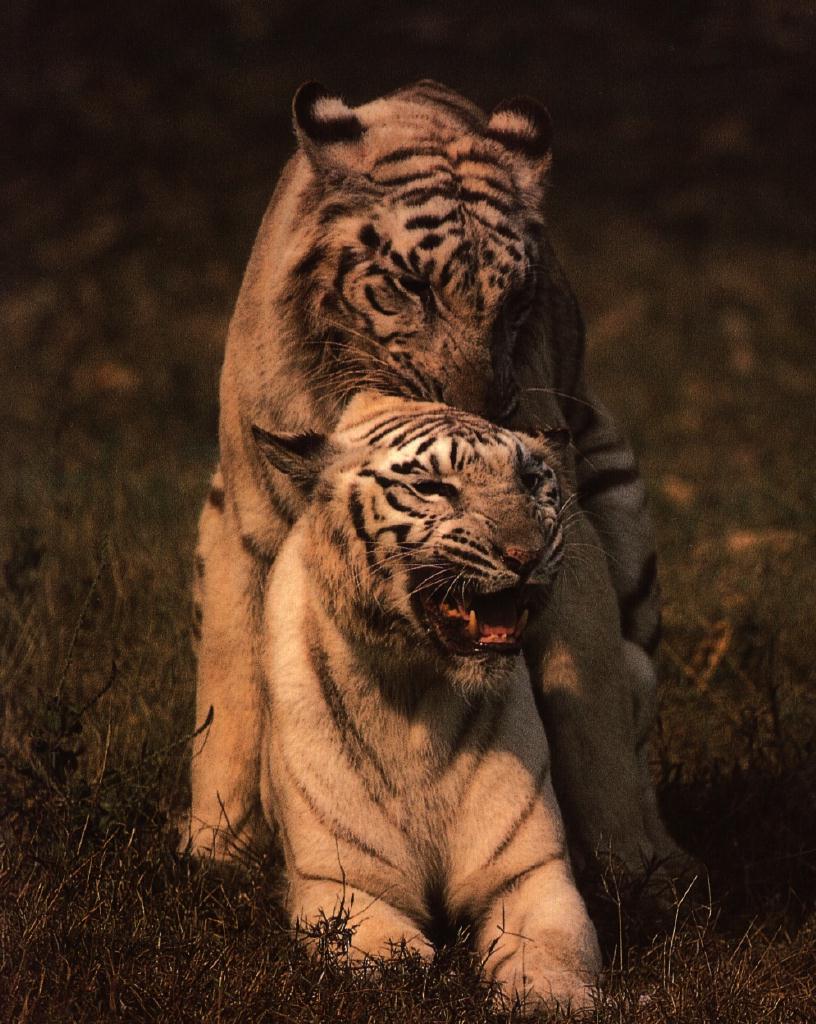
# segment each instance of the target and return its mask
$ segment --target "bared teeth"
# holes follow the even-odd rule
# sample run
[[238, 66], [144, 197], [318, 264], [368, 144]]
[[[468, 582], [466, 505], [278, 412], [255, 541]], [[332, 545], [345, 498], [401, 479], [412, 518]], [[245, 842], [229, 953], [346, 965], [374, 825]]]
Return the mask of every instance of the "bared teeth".
[[523, 632], [529, 619], [529, 610], [525, 608], [522, 613], [515, 628], [514, 633], [516, 636], [520, 636]]
[[479, 627], [477, 615], [474, 609], [469, 612], [467, 632], [474, 639], [479, 639]]

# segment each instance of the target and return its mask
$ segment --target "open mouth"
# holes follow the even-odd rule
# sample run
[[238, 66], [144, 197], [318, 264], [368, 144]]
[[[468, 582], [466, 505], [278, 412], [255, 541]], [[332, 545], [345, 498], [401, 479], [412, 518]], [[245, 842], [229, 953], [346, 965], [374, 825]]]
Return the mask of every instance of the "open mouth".
[[525, 584], [489, 593], [461, 590], [455, 595], [447, 584], [429, 591], [420, 589], [417, 600], [424, 617], [438, 641], [447, 651], [462, 655], [491, 654], [515, 654], [520, 650], [524, 632], [537, 607], [541, 604], [542, 587]]

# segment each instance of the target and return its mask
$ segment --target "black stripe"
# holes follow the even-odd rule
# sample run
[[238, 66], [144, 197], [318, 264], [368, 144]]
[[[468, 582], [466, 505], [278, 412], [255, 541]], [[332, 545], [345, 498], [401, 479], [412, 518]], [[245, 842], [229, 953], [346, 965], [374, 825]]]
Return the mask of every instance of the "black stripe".
[[470, 241], [462, 241], [454, 250], [448, 258], [439, 274], [439, 287], [443, 288], [448, 284], [452, 277], [452, 268], [460, 258], [471, 252], [472, 248]]
[[483, 869], [495, 863], [515, 838], [523, 826], [530, 817], [538, 804], [541, 793], [549, 776], [549, 764], [545, 763], [540, 771], [535, 783], [534, 790], [524, 808], [486, 862]]
[[556, 860], [562, 860], [565, 856], [565, 851], [563, 849], [525, 868], [506, 879], [492, 890], [484, 899], [484, 906], [485, 910], [497, 899], [516, 888], [525, 878]]
[[203, 578], [205, 574], [205, 559], [200, 555], [196, 553], [194, 563], [196, 576], [199, 578]]
[[319, 682], [323, 698], [330, 713], [350, 765], [362, 779], [367, 793], [372, 794], [361, 770], [363, 761], [367, 762], [379, 777], [384, 788], [391, 796], [395, 796], [397, 791], [376, 752], [364, 738], [349, 714], [341, 693], [332, 676], [326, 652], [322, 647], [311, 645], [309, 653], [311, 666]]
[[413, 183], [424, 179], [431, 178], [443, 173], [449, 178], [450, 174], [449, 167], [436, 165], [425, 169], [390, 178], [377, 179], [377, 184], [384, 186], [397, 187]]
[[341, 217], [355, 213], [355, 210], [347, 204], [340, 202], [332, 202], [321, 209], [318, 220], [321, 226], [325, 226], [330, 224]]
[[515, 198], [507, 183], [501, 181], [489, 175], [471, 175], [472, 179], [484, 184], [506, 196], [512, 202]]
[[578, 498], [580, 503], [584, 504], [591, 499], [604, 492], [615, 488], [630, 485], [638, 481], [640, 477], [637, 467], [628, 469], [611, 469], [595, 474], [578, 487]]
[[[411, 418], [403, 414], [399, 414], [380, 421], [363, 436], [366, 441], [373, 445], [377, 443], [394, 431], [411, 422]], [[390, 441], [389, 441], [389, 447], [399, 447]]]
[[446, 240], [443, 237], [435, 233], [431, 233], [423, 237], [417, 244], [419, 249], [427, 251], [436, 248]]
[[[437, 439], [435, 436], [430, 436], [423, 441], [415, 450], [415, 455], [421, 454], [436, 443]], [[420, 434], [425, 431], [419, 431]], [[412, 441], [416, 438], [412, 437]]]
[[312, 795], [303, 783], [295, 774], [290, 765], [286, 762], [287, 773], [298, 791], [320, 823], [329, 830], [334, 838], [339, 839], [355, 847], [368, 856], [395, 870], [396, 866], [383, 854], [368, 844], [349, 828], [332, 817], [325, 814], [320, 808]]
[[274, 560], [274, 556], [270, 555], [260, 544], [255, 538], [248, 534], [241, 534], [241, 545], [244, 551], [254, 559], [260, 563], [266, 568], [270, 566]]
[[[406, 541], [411, 528], [408, 524], [397, 524], [383, 527], [378, 530], [376, 535], [378, 539], [383, 535], [387, 533], [393, 533], [396, 543], [401, 547], [406, 545]], [[382, 574], [388, 567], [384, 566], [380, 566], [379, 570]], [[413, 516], [416, 518], [422, 518], [418, 516]], [[389, 576], [392, 571], [389, 569]], [[413, 545], [408, 546], [413, 548]]]
[[416, 157], [429, 156], [446, 157], [446, 153], [444, 149], [438, 147], [426, 146], [419, 146], [415, 147], [405, 147], [397, 149], [386, 155], [377, 159], [374, 163], [373, 168], [402, 161]]
[[224, 489], [220, 487], [214, 486], [210, 489], [208, 496], [208, 503], [218, 510], [223, 511], [225, 503]]
[[475, 113], [469, 102], [463, 99], [455, 99], [455, 94], [442, 95], [438, 91], [424, 88], [412, 90], [411, 95], [418, 98], [427, 100], [434, 105], [452, 113], [471, 131], [480, 132], [484, 130], [484, 119], [482, 115]]
[[473, 148], [458, 154], [453, 160], [454, 166], [458, 167], [465, 163], [483, 164], [495, 168], [503, 168], [507, 165], [504, 164], [492, 153], [485, 152], [477, 148]]
[[376, 565], [376, 560], [373, 539], [366, 530], [364, 510], [360, 498], [358, 488], [354, 487], [350, 493], [348, 501], [349, 514], [357, 536], [364, 543], [368, 567], [373, 575]]
[[383, 315], [390, 316], [396, 315], [396, 311], [387, 310], [382, 307], [377, 300], [374, 290], [371, 285], [366, 284], [364, 288], [364, 293], [368, 301], [373, 308]]
[[635, 619], [637, 610], [651, 595], [657, 580], [657, 567], [656, 554], [652, 553], [647, 559], [642, 568], [637, 581], [633, 589], [619, 598], [619, 604], [621, 631], [626, 640], [631, 638], [636, 626]]
[[459, 211], [454, 207], [447, 213], [441, 216], [429, 215], [420, 215], [411, 217], [405, 222], [403, 226], [405, 230], [423, 229], [428, 230], [437, 228], [450, 221], [454, 221], [459, 219]]
[[321, 246], [317, 244], [312, 250], [299, 260], [291, 272], [291, 276], [301, 278], [310, 274], [326, 259], [326, 250]]
[[505, 241], [518, 242], [519, 238], [516, 232], [500, 222], [494, 223], [479, 215], [476, 211], [471, 209], [468, 212], [471, 217], [490, 231], [497, 235]]
[[384, 902], [387, 906], [395, 908], [409, 918], [414, 921], [410, 908], [405, 904], [394, 902], [390, 897], [385, 899], [390, 890], [386, 889], [377, 894], [346, 878], [337, 878], [330, 876], [301, 871], [295, 865], [294, 869], [299, 878], [305, 881], [323, 881], [335, 884], [344, 892], [349, 887], [370, 898], [374, 902]]
[[410, 274], [410, 267], [403, 257], [397, 251], [391, 250], [390, 257], [393, 263], [400, 269]]
[[411, 460], [398, 463], [394, 463], [388, 468], [393, 472], [400, 474], [410, 474], [415, 470], [423, 468], [423, 464], [418, 459], [411, 459]]
[[454, 553], [457, 558], [470, 565], [474, 565], [493, 570], [496, 570], [496, 564], [466, 549], [461, 547], [457, 544], [449, 540], [444, 544], [444, 549], [449, 552]]
[[405, 206], [410, 207], [415, 207], [420, 206], [430, 201], [435, 198], [440, 198], [453, 199], [457, 198], [458, 193], [450, 184], [443, 186], [430, 187], [410, 189], [398, 196], [398, 200]]
[[[402, 504], [392, 492], [388, 491], [384, 495], [387, 503], [395, 510], [412, 518], [417, 519], [422, 519], [426, 518], [426, 513], [411, 508]], [[381, 529], [377, 531], [377, 536], [384, 532], [391, 530], [398, 530], [397, 526], [392, 526]], [[398, 528], [407, 531], [409, 528], [406, 524]]]
[[514, 207], [498, 199], [489, 193], [473, 189], [461, 188], [458, 194], [462, 201], [475, 203], [482, 202], [506, 216], [514, 212]]
[[344, 246], [342, 250], [340, 259], [334, 281], [334, 287], [338, 292], [342, 292], [344, 281], [349, 272], [356, 265], [356, 257], [353, 249], [348, 246]]

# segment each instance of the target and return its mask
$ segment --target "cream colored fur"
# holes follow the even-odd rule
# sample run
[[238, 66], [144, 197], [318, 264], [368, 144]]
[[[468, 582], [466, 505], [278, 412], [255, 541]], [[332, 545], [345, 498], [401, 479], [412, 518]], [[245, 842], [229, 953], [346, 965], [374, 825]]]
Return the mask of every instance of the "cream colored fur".
[[[472, 924], [476, 952], [509, 998], [522, 997], [528, 1012], [556, 1003], [576, 1009], [589, 1007], [601, 962], [594, 930], [573, 881], [563, 824], [550, 777], [548, 746], [522, 655], [464, 658], [440, 654], [422, 633], [381, 642], [367, 638], [368, 626], [356, 610], [369, 585], [363, 547], [347, 527], [343, 489], [353, 471], [341, 450], [338, 470], [330, 471], [328, 482], [337, 494], [331, 502], [310, 507], [283, 543], [266, 586], [264, 625], [265, 716], [260, 740], [262, 805], [270, 823], [280, 827], [289, 875], [288, 907], [292, 919], [307, 925], [346, 910], [353, 930], [352, 956], [383, 955], [402, 942], [425, 958], [433, 952], [422, 924], [430, 919], [427, 890], [435, 885], [450, 917]], [[562, 589], [554, 617], [547, 614], [538, 631], [548, 638], [547, 677], [553, 692], [579, 693], [580, 655], [560, 621], [570, 612]], [[315, 649], [338, 694], [329, 702], [315, 662]], [[346, 553], [337, 552], [330, 538], [345, 527], [352, 539]], [[616, 653], [595, 640], [599, 661], [615, 663]], [[456, 743], [467, 717], [472, 716], [473, 741]], [[358, 399], [349, 409], [352, 418], [371, 410]], [[378, 400], [373, 409], [400, 408], [400, 402]], [[397, 572], [402, 561], [392, 554], [388, 564]], [[513, 515], [513, 496], [507, 495], [507, 513]], [[478, 537], [480, 518], [474, 515], [473, 531]], [[392, 599], [408, 614], [399, 593]]]

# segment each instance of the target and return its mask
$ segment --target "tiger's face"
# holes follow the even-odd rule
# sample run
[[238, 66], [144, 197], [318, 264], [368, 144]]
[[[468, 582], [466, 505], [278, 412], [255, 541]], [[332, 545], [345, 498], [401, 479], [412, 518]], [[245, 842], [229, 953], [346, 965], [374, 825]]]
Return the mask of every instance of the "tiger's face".
[[464, 98], [434, 83], [420, 84], [353, 111], [315, 86], [305, 86], [295, 99], [295, 112], [300, 138], [315, 167], [314, 198], [319, 226], [310, 250], [293, 271], [292, 294], [305, 296], [304, 313], [321, 339], [322, 387], [333, 380], [337, 396], [367, 385], [387, 394], [439, 401], [507, 423], [520, 401], [514, 363], [537, 292], [544, 175], [549, 164], [549, 123], [545, 111], [531, 101], [515, 101], [496, 110], [490, 120]]
[[312, 500], [307, 513], [333, 551], [332, 559], [317, 555], [314, 571], [327, 573], [327, 591], [342, 591], [353, 606], [356, 619], [364, 622], [375, 608], [377, 622], [415, 644], [431, 645], [447, 657], [488, 659], [519, 652], [526, 627], [547, 602], [564, 550], [564, 476], [557, 448], [563, 441], [517, 434], [443, 405], [384, 398], [367, 392], [354, 398], [329, 441], [314, 435], [292, 435], [285, 438], [256, 430], [256, 435], [270, 462], [311, 490]]

